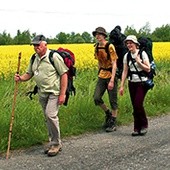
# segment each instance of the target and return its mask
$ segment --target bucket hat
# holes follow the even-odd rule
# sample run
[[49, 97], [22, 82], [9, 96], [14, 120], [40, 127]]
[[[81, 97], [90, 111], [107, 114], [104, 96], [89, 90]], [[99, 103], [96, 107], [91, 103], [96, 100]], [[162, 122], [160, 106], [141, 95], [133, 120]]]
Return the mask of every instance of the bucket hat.
[[92, 32], [93, 36], [96, 36], [97, 33], [100, 34], [104, 35], [106, 38], [107, 36], [106, 30], [102, 27], [98, 27], [95, 29], [96, 30]]
[[131, 35], [127, 36], [127, 37], [124, 41], [126, 44], [126, 41], [131, 41], [136, 44], [139, 45], [141, 44], [139, 43], [136, 36], [134, 35]]
[[41, 43], [42, 41], [46, 41], [46, 37], [43, 35], [38, 35], [34, 37], [30, 44], [31, 45], [37, 45]]

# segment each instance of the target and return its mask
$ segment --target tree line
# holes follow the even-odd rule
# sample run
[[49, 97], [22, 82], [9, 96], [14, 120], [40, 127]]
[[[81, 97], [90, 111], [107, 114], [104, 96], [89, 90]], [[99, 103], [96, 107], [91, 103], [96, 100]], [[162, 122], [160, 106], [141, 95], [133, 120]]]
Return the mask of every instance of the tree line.
[[[154, 42], [170, 42], [170, 24], [163, 25], [160, 27], [155, 28], [155, 29], [152, 33], [151, 31], [149, 22], [147, 22], [146, 25], [139, 29], [139, 31], [138, 31], [133, 27], [135, 26], [127, 26], [124, 31], [123, 33], [126, 35], [136, 35], [137, 37], [144, 36], [150, 37], [153, 41]], [[69, 33], [60, 32], [53, 38], [48, 38], [47, 36], [47, 42], [50, 44], [66, 44], [85, 43], [94, 43], [95, 41], [94, 36], [93, 38], [92, 33], [84, 32], [82, 34], [73, 32]], [[0, 45], [19, 45], [30, 44], [31, 40], [36, 34], [37, 33], [33, 33], [31, 34], [29, 30], [24, 31], [22, 32], [19, 30], [17, 30], [17, 34], [13, 39], [10, 34], [11, 33], [6, 33], [6, 31], [5, 31], [1, 34], [0, 35]]]

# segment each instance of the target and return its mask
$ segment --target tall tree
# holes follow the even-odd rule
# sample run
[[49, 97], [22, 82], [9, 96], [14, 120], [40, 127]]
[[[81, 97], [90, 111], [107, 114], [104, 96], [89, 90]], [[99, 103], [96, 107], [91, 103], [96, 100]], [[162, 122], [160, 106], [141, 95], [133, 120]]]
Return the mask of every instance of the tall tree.
[[59, 44], [66, 44], [68, 39], [67, 36], [67, 34], [63, 32], [60, 32], [60, 33], [56, 35], [56, 39]]
[[124, 33], [126, 36], [129, 35], [137, 35], [137, 32], [133, 25], [129, 27], [129, 26], [126, 27]]
[[14, 44], [18, 44], [16, 45], [23, 44], [30, 44], [31, 40], [31, 36], [29, 30], [28, 30], [22, 32], [19, 30], [17, 30], [17, 34], [14, 38]]
[[1, 35], [0, 33], [0, 45], [9, 45], [13, 44], [13, 41], [9, 33], [7, 34], [5, 30]]
[[151, 23], [147, 22], [146, 25], [139, 29], [139, 31], [138, 36], [142, 36], [151, 37], [151, 33], [150, 24]]
[[89, 43], [92, 42], [92, 36], [87, 32], [83, 32], [82, 34], [82, 38], [83, 38], [85, 43]]
[[165, 42], [170, 42], [170, 24], [166, 24], [168, 25], [163, 25], [162, 27], [154, 29], [156, 30], [154, 31], [153, 31], [152, 35], [152, 39], [156, 40], [154, 41]]

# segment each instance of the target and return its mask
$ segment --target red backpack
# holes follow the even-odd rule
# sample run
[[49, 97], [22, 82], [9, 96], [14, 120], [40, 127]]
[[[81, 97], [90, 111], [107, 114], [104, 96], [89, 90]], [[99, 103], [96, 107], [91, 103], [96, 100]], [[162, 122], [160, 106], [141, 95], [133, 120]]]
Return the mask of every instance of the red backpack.
[[73, 52], [68, 49], [65, 49], [61, 47], [60, 47], [56, 50], [52, 50], [55, 52], [59, 53], [62, 57], [64, 61], [64, 62], [69, 69], [68, 72], [68, 77], [69, 79], [73, 79], [74, 76], [76, 76], [76, 69], [74, 65], [75, 63], [75, 56]]

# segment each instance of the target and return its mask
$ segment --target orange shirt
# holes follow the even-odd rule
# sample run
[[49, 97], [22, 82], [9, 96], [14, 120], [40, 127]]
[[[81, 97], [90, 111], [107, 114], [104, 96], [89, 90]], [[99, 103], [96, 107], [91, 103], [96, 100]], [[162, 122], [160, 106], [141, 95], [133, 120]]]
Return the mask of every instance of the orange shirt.
[[110, 71], [106, 70], [103, 70], [105, 69], [112, 68], [112, 62], [116, 62], [117, 58], [118, 58], [113, 44], [110, 44], [108, 48], [108, 51], [110, 55], [110, 59], [106, 58], [108, 57], [105, 48], [96, 50], [96, 47], [95, 50], [95, 55], [94, 53], [95, 59], [99, 60], [98, 61], [99, 66], [99, 70], [101, 68], [105, 68], [103, 69], [101, 69], [99, 74], [98, 77], [106, 79], [104, 78], [110, 78], [112, 74]]

